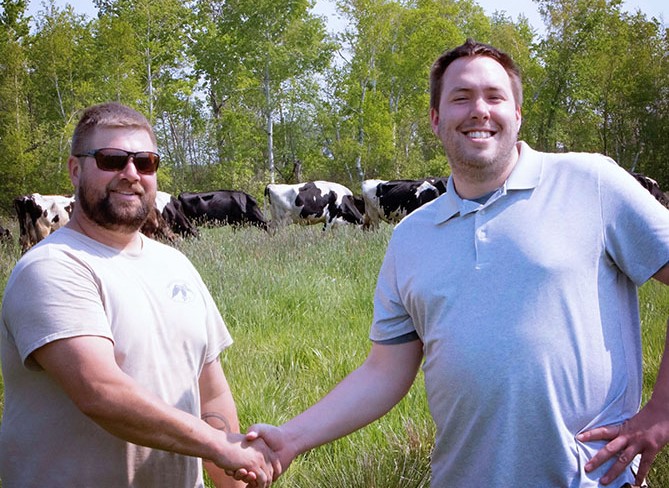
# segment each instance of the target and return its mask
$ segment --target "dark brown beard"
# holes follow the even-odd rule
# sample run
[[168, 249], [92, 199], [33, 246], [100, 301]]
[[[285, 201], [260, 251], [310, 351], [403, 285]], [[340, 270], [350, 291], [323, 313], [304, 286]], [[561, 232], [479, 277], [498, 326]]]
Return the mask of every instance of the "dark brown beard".
[[86, 216], [97, 224], [106, 229], [130, 233], [139, 230], [149, 214], [151, 207], [145, 195], [141, 197], [142, 205], [134, 211], [113, 205], [108, 190], [104, 198], [96, 200], [90, 193], [85, 184], [80, 184], [77, 193], [76, 201]]

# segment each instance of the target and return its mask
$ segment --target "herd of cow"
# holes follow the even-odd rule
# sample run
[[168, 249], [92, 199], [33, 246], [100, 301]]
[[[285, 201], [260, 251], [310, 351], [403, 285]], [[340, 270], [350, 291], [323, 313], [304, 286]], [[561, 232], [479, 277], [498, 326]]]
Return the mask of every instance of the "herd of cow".
[[[164, 192], [158, 192], [155, 206], [143, 226], [142, 232], [150, 237], [172, 242], [179, 237], [198, 237], [198, 225], [214, 225], [255, 226], [268, 231], [275, 231], [280, 227], [293, 223], [307, 225], [323, 223], [324, 228], [345, 224], [356, 225], [366, 229], [376, 229], [382, 221], [394, 224], [414, 210], [437, 197], [446, 191], [447, 177], [438, 177], [415, 180], [365, 180], [362, 184], [362, 196], [355, 196], [346, 186], [328, 181], [315, 181], [297, 184], [270, 184], [266, 186], [264, 195], [272, 216], [268, 222], [254, 197], [240, 190], [221, 190], [195, 193], [183, 192], [176, 197]], [[75, 202], [72, 196], [34, 194], [16, 197], [14, 204], [19, 223], [21, 248], [24, 252], [55, 230], [67, 223]], [[656, 181], [638, 173], [631, 173], [664, 206], [669, 208], [669, 200]], [[0, 240], [11, 239], [9, 231], [0, 226]]]
[[[164, 192], [158, 192], [155, 205], [141, 230], [147, 236], [171, 242], [178, 237], [198, 237], [198, 225], [212, 225], [255, 226], [268, 231], [275, 231], [280, 227], [293, 223], [308, 225], [322, 223], [325, 228], [346, 224], [355, 225], [372, 229], [378, 227], [380, 222], [396, 223], [412, 211], [446, 191], [447, 178], [427, 178], [418, 180], [364, 180], [362, 187], [362, 196], [354, 196], [350, 189], [340, 184], [326, 181], [315, 181], [297, 184], [268, 184], [264, 193], [272, 219], [267, 219], [255, 198], [245, 192], [237, 190], [221, 190], [195, 193], [183, 192], [176, 197]], [[19, 224], [20, 233], [19, 242], [24, 252], [45, 237], [68, 222], [75, 202], [74, 196], [52, 195], [42, 195], [36, 193], [15, 198], [14, 205]], [[11, 239], [9, 231], [0, 226], [0, 239]]]

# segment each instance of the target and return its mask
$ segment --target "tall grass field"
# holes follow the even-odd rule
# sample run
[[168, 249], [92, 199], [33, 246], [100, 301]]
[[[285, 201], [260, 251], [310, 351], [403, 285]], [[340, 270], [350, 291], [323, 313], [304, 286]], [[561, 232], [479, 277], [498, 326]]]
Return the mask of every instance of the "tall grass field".
[[[384, 225], [376, 232], [364, 232], [356, 228], [339, 228], [323, 233], [320, 226], [305, 227], [291, 226], [272, 236], [256, 228], [235, 230], [228, 227], [201, 229], [201, 238], [181, 241], [176, 244], [194, 263], [218, 304], [235, 341], [221, 359], [236, 400], [242, 429], [256, 422], [280, 424], [315, 403], [340, 380], [364, 361], [370, 346], [368, 331], [372, 316], [372, 300], [377, 275], [392, 228]], [[407, 397], [382, 419], [345, 438], [314, 450], [298, 458], [274, 486], [286, 488], [416, 488], [429, 486], [429, 457], [435, 431], [427, 406], [421, 373]], [[664, 344], [666, 321], [669, 316], [669, 289], [651, 281], [640, 290], [643, 333], [645, 379], [644, 402], [651, 392]], [[0, 293], [4, 290], [10, 271], [20, 254], [17, 244], [0, 245]], [[663, 452], [657, 459], [649, 481], [652, 488], [669, 487], [669, 457]], [[2, 385], [0, 377], [0, 409], [2, 405]]]

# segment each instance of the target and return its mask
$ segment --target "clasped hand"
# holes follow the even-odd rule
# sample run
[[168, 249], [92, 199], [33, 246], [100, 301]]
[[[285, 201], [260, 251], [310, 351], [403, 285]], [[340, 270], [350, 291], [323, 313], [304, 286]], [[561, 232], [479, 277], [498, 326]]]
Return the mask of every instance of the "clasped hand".
[[225, 470], [226, 474], [244, 482], [251, 488], [268, 488], [281, 471], [278, 457], [262, 438], [251, 438], [247, 435], [231, 433], [226, 433], [227, 440], [235, 448], [226, 455], [225, 459], [215, 463]]
[[267, 486], [277, 479], [289, 466], [297, 454], [295, 450], [290, 447], [286, 434], [281, 428], [266, 424], [257, 424], [250, 426], [245, 437], [245, 441], [252, 445], [260, 443], [271, 451], [270, 459], [271, 459], [272, 476], [267, 485], [260, 484], [253, 478], [253, 473], [243, 468], [235, 470], [226, 470], [226, 473], [236, 479], [246, 482], [248, 487], [253, 488]]

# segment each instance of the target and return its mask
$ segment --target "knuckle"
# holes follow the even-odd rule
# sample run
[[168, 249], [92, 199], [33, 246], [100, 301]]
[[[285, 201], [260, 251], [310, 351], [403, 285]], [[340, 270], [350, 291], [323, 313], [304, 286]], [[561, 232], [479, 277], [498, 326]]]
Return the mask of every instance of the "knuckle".
[[610, 443], [605, 445], [604, 449], [607, 453], [611, 455], [615, 455], [617, 453], [618, 449]]

